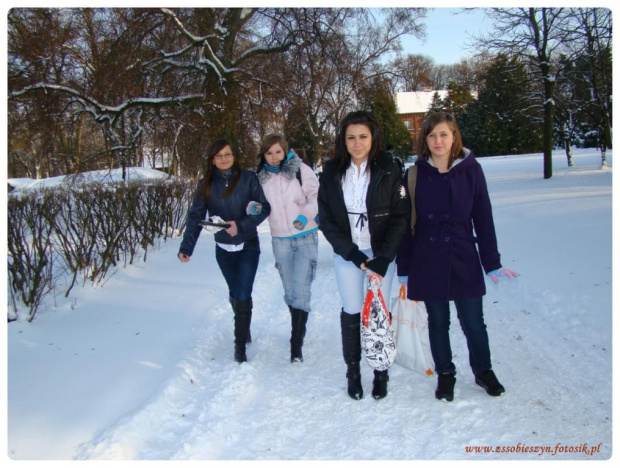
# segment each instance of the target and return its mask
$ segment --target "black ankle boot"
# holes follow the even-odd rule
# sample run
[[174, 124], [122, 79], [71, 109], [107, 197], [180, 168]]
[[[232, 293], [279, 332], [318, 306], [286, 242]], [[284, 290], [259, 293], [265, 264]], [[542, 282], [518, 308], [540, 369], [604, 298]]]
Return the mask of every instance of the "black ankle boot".
[[373, 385], [372, 396], [377, 400], [381, 399], [387, 396], [387, 384], [389, 380], [388, 370], [380, 371], [374, 369], [374, 376]]
[[296, 362], [303, 362], [302, 348], [304, 339], [306, 332], [306, 326], [309, 314], [307, 312], [297, 308], [289, 307], [291, 314], [291, 328], [290, 351], [291, 355], [290, 359], [291, 363]]
[[449, 372], [445, 374], [440, 374], [438, 377], [438, 385], [436, 390], [435, 395], [438, 400], [445, 400], [449, 402], [453, 400], [454, 394], [454, 388], [456, 380], [455, 376]]
[[476, 376], [475, 381], [478, 385], [485, 389], [488, 394], [492, 396], [499, 396], [506, 391], [494, 374], [493, 370], [488, 370]]
[[347, 314], [343, 311], [340, 316], [341, 322], [341, 330], [343, 353], [344, 360], [347, 365], [348, 393], [350, 397], [356, 400], [360, 400], [363, 396], [363, 391], [361, 381], [360, 367], [361, 355], [360, 318], [360, 314]]

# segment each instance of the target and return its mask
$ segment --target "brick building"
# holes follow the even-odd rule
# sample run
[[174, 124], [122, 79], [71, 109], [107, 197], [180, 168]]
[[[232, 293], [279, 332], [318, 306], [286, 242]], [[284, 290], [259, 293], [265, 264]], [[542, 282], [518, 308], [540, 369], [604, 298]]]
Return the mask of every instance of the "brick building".
[[422, 121], [430, 106], [436, 92], [442, 100], [448, 95], [448, 90], [439, 90], [435, 91], [401, 92], [397, 93], [396, 98], [397, 110], [402, 120], [409, 132], [415, 153], [417, 137], [421, 130]]

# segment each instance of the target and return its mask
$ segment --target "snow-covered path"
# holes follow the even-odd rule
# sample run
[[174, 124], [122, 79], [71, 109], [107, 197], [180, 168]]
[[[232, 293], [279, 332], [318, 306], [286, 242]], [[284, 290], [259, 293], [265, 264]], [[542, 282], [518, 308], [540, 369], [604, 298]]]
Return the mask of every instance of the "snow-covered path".
[[[9, 325], [9, 426], [8, 451], [10, 458], [274, 460], [413, 459], [577, 460], [608, 459], [612, 454], [611, 211], [611, 171], [596, 170], [583, 160], [576, 169], [556, 169], [555, 179], [544, 181], [539, 176], [539, 159], [529, 162], [523, 157], [515, 163], [512, 158], [481, 160], [489, 182], [503, 263], [523, 274], [518, 280], [494, 286], [489, 281], [485, 308], [494, 368], [507, 391], [501, 398], [491, 398], [472, 381], [464, 338], [454, 317], [452, 339], [458, 373], [454, 402], [445, 404], [434, 399], [435, 379], [395, 366], [390, 370], [389, 397], [378, 402], [369, 397], [357, 402], [346, 396], [345, 366], [341, 356], [339, 318], [340, 305], [332, 269], [332, 250], [321, 235], [317, 278], [313, 287], [313, 307], [304, 348], [304, 364], [289, 363], [290, 316], [282, 300], [282, 286], [274, 266], [267, 224], [260, 226], [262, 252], [254, 296], [253, 342], [248, 349], [249, 362], [240, 366], [232, 361], [232, 316], [223, 279], [213, 259], [213, 239], [203, 234], [190, 264], [177, 262], [178, 239], [162, 245], [146, 262], [120, 271], [100, 290], [77, 289], [74, 301], [40, 313], [35, 324], [16, 323]], [[363, 366], [363, 385], [367, 395], [371, 392], [372, 370]], [[36, 419], [45, 427], [29, 440]], [[61, 349], [74, 354], [71, 360], [60, 360]], [[60, 415], [70, 406], [77, 421]], [[89, 332], [75, 337], [81, 324]], [[531, 453], [539, 446], [550, 453]], [[91, 383], [85, 396], [83, 379]]]
[[[80, 447], [77, 458], [168, 459], [399, 459], [522, 458], [524, 454], [466, 454], [466, 446], [526, 446], [587, 445], [591, 447], [607, 441], [602, 449], [610, 450], [611, 418], [611, 380], [602, 386], [601, 373], [610, 368], [610, 350], [594, 343], [577, 343], [561, 335], [542, 315], [537, 299], [527, 302], [529, 285], [514, 284], [509, 295], [493, 290], [486, 298], [486, 317], [491, 336], [496, 371], [509, 390], [502, 398], [491, 398], [475, 385], [467, 364], [467, 348], [458, 326], [453, 334], [455, 358], [459, 371], [455, 401], [448, 405], [434, 399], [435, 378], [422, 376], [396, 366], [391, 372], [389, 399], [377, 402], [367, 397], [356, 403], [345, 394], [345, 371], [340, 352], [337, 296], [328, 301], [318, 298], [323, 307], [315, 311], [310, 322], [303, 365], [291, 365], [288, 361], [289, 315], [282, 303], [277, 273], [269, 261], [262, 264], [256, 284], [270, 285], [256, 292], [253, 342], [249, 349], [249, 363], [240, 366], [232, 361], [232, 325], [230, 308], [225, 297], [207, 308], [195, 346], [182, 364], [183, 372], [171, 379], [156, 398], [92, 441]], [[329, 247], [323, 243], [315, 290], [318, 297], [333, 289]], [[364, 368], [364, 387], [369, 393], [373, 374], [368, 366]], [[608, 450], [595, 458], [610, 456]]]

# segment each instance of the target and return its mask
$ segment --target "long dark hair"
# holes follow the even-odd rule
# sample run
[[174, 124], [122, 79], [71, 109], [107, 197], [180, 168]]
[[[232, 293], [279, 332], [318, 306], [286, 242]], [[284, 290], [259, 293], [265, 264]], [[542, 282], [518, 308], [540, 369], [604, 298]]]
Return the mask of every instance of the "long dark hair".
[[367, 126], [371, 132], [372, 142], [367, 164], [367, 171], [370, 168], [376, 156], [383, 147], [383, 140], [380, 128], [378, 122], [373, 114], [367, 111], [354, 111], [347, 114], [341, 122], [338, 133], [336, 137], [334, 161], [339, 174], [343, 175], [351, 164], [351, 157], [347, 150], [346, 143], [346, 130], [350, 124], [359, 124]]
[[207, 203], [209, 202], [210, 192], [215, 170], [214, 161], [214, 157], [223, 149], [227, 146], [229, 146], [233, 154], [234, 160], [232, 168], [233, 172], [233, 176], [229, 185], [223, 193], [223, 198], [227, 197], [231, 194], [240, 178], [241, 174], [240, 166], [238, 161], [237, 152], [229, 140], [222, 138], [214, 141], [210, 144], [207, 150], [207, 158], [204, 176], [204, 183], [203, 187], [205, 199]]
[[458, 124], [452, 114], [441, 112], [436, 112], [428, 115], [423, 122], [420, 135], [417, 142], [418, 150], [418, 156], [424, 159], [428, 159], [432, 156], [426, 140], [427, 137], [439, 123], [445, 123], [453, 133], [454, 141], [450, 153], [448, 164], [448, 168], [452, 167], [454, 161], [462, 156], [463, 150], [463, 145], [462, 138]]
[[263, 139], [259, 149], [257, 171], [258, 172], [263, 168], [266, 162], [265, 155], [273, 145], [280, 144], [284, 151], [284, 159], [280, 163], [280, 169], [284, 165], [286, 161], [286, 157], [288, 156], [289, 146], [287, 141], [282, 135], [278, 134], [267, 134]]

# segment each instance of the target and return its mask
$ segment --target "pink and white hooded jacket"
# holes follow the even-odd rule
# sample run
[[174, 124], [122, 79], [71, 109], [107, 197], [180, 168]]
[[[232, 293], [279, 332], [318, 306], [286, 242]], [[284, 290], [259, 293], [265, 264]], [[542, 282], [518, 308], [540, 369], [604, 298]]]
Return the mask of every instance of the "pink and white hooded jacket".
[[[319, 182], [313, 170], [307, 165], [300, 158], [294, 151], [290, 150], [278, 173], [270, 172], [264, 166], [257, 174], [266, 198], [270, 205], [271, 211], [268, 218], [272, 237], [287, 238], [302, 236], [318, 231], [316, 219], [318, 212], [317, 198], [319, 186]], [[297, 171], [301, 171], [301, 185], [297, 177]], [[302, 228], [298, 229], [293, 223], [301, 222]]]

